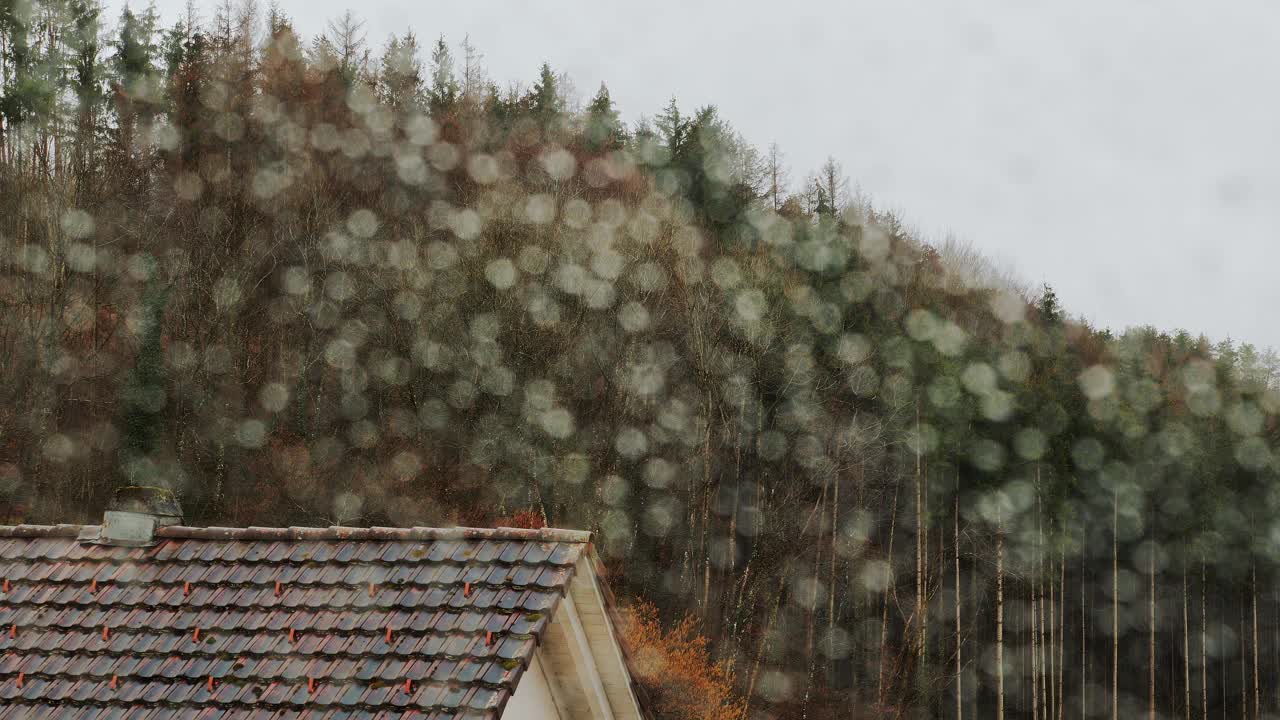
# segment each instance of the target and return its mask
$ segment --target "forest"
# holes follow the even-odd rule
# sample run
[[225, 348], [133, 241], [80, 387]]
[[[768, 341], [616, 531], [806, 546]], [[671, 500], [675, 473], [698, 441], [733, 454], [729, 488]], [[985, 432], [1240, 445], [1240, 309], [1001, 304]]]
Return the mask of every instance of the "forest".
[[1096, 328], [1073, 317], [1048, 286], [1028, 289], [956, 243], [933, 243], [855, 189], [835, 158], [793, 182], [779, 147], [755, 148], [712, 106], [650, 108], [642, 121], [625, 123], [605, 87], [582, 99], [569, 78], [532, 57], [525, 82], [491, 79], [476, 46], [403, 34], [378, 43], [349, 12], [309, 39], [279, 9], [228, 1], [163, 20], [153, 8], [108, 15], [97, 0], [0, 0], [0, 523], [97, 522], [115, 487], [142, 484], [174, 488], [192, 525], [495, 525], [520, 521], [592, 530], [616, 594], [639, 604], [635, 621], [670, 669], [703, 666], [704, 677], [683, 690], [704, 702], [666, 701], [663, 717], [730, 718], [1280, 718], [1280, 460], [1277, 456], [1280, 360], [1272, 353], [1182, 330]]

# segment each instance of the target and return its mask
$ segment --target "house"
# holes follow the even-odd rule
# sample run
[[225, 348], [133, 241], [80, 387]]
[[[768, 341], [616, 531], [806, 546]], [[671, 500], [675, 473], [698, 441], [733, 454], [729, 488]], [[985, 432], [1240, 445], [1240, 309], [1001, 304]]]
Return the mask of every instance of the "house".
[[602, 585], [589, 533], [568, 530], [391, 528], [203, 528], [183, 526], [178, 504], [162, 490], [131, 488], [119, 496], [100, 526], [0, 526], [0, 718], [196, 719], [371, 718], [554, 720], [600, 719], [637, 720], [643, 716], [613, 627], [607, 589]]

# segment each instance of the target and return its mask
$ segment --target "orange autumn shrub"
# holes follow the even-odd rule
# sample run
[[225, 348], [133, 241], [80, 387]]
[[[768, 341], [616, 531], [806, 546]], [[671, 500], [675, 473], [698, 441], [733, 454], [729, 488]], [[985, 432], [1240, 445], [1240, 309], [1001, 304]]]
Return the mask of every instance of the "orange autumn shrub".
[[699, 633], [699, 620], [690, 613], [669, 629], [664, 629], [658, 617], [657, 608], [649, 603], [641, 602], [620, 611], [619, 625], [623, 643], [630, 653], [629, 667], [634, 678], [647, 696], [649, 708], [656, 718], [681, 720], [743, 720], [746, 716], [746, 703], [735, 693], [733, 673], [727, 663], [717, 663], [711, 658], [706, 637]]

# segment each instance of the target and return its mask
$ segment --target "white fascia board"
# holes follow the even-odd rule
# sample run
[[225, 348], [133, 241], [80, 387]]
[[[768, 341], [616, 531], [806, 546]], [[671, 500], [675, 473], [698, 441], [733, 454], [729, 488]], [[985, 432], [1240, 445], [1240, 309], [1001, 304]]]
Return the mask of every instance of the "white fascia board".
[[557, 613], [569, 640], [569, 645], [575, 666], [574, 670], [590, 707], [591, 717], [595, 720], [615, 720], [610, 701], [600, 674], [592, 644], [582, 623], [572, 593], [567, 593], [562, 602], [562, 606]]
[[583, 630], [588, 647], [594, 659], [595, 673], [600, 679], [613, 716], [619, 720], [642, 720], [643, 715], [633, 689], [632, 679], [623, 654], [619, 639], [603, 595], [592, 557], [587, 553], [578, 562], [566, 598], [573, 601], [575, 622]]

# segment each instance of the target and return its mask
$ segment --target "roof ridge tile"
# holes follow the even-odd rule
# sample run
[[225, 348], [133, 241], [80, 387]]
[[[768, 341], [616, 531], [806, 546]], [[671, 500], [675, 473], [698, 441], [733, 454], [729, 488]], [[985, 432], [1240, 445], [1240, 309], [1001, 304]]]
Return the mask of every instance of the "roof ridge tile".
[[[511, 540], [574, 543], [589, 543], [592, 535], [589, 531], [555, 528], [530, 529], [505, 527], [490, 528], [460, 527], [439, 528], [418, 526], [406, 527], [362, 527], [350, 526], [304, 527], [300, 526], [282, 527], [251, 526], [241, 527], [173, 525], [157, 528], [155, 537], [169, 539], [223, 540], [323, 540], [346, 541], [463, 540]], [[72, 524], [42, 525], [21, 524], [0, 526], [0, 538], [55, 538], [76, 537], [96, 531], [101, 526]]]

